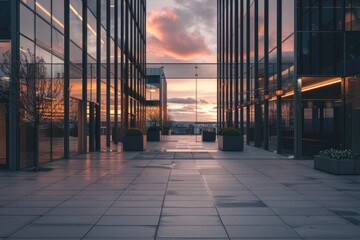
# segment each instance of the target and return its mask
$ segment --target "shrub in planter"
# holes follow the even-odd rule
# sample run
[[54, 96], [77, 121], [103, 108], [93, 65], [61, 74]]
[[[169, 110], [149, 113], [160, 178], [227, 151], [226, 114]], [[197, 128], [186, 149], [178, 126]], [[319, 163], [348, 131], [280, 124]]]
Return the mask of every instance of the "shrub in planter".
[[319, 155], [314, 156], [314, 168], [320, 170], [330, 173], [338, 175], [349, 175], [360, 174], [360, 154], [355, 153], [349, 150], [343, 150], [329, 149], [320, 152]]
[[146, 148], [146, 136], [144, 136], [142, 130], [135, 128], [130, 128], [125, 132], [125, 136], [123, 138], [123, 150], [126, 151], [144, 151]]
[[216, 138], [216, 134], [215, 129], [203, 129], [202, 132], [202, 141], [207, 142], [215, 142]]
[[241, 133], [238, 129], [232, 128], [224, 128], [219, 131], [218, 142], [218, 146], [220, 150], [227, 151], [243, 151], [243, 137]]
[[158, 126], [150, 126], [147, 131], [147, 141], [161, 141], [161, 128]]

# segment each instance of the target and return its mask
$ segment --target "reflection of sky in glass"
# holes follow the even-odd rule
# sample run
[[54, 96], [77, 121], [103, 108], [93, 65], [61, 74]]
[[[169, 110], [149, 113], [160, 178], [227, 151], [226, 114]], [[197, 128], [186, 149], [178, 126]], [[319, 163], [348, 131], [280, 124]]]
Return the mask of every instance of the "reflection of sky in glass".
[[[179, 0], [160, 1], [156, 0], [147, 0], [148, 22], [148, 30], [149, 30], [147, 46], [147, 61], [150, 63], [159, 63], [154, 66], [150, 64], [149, 67], [159, 67], [164, 66], [164, 72], [167, 80], [168, 98], [168, 108], [175, 121], [195, 121], [196, 100], [196, 79], [195, 74], [198, 73], [198, 121], [216, 121], [216, 89], [217, 85], [216, 78], [217, 71], [216, 64], [199, 64], [197, 71], [194, 64], [167, 64], [170, 63], [187, 63], [191, 62], [204, 63], [216, 63], [216, 0], [203, 0], [199, 1]], [[176, 36], [180, 32], [182, 37], [177, 40], [172, 41], [172, 36]], [[173, 45], [168, 43], [173, 41]], [[198, 6], [199, 2], [203, 5]], [[155, 40], [156, 36], [160, 36]]]

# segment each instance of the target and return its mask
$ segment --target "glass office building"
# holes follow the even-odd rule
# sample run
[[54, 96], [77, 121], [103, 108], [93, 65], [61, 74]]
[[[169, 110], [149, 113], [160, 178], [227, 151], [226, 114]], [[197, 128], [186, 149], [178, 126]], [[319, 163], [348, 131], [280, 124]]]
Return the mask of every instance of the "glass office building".
[[360, 152], [360, 81], [359, 77], [360, 69], [360, 1], [356, 0], [227, 0], [218, 2], [218, 72], [218, 128], [235, 127], [240, 129], [246, 137], [247, 144], [284, 154], [294, 155], [299, 158], [317, 154], [320, 150], [329, 148], [350, 149]]
[[113, 142], [117, 143], [123, 130], [132, 127], [145, 128], [146, 85], [145, 81], [146, 37], [146, 0], [0, 0], [0, 167], [14, 170], [34, 166], [34, 159], [41, 163], [92, 151], [108, 150]]
[[146, 71], [147, 72], [146, 77], [146, 101], [147, 127], [152, 126], [158, 126], [162, 128], [166, 127], [167, 121], [167, 83], [163, 68], [147, 68]]

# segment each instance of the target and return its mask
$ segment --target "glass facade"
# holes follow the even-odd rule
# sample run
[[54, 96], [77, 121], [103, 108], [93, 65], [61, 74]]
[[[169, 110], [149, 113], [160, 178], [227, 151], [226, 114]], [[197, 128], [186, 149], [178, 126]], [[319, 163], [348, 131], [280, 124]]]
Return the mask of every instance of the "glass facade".
[[[20, 169], [81, 153], [97, 150], [108, 149], [112, 146], [111, 141], [114, 127], [126, 129], [130, 126], [130, 118], [133, 126], [145, 129], [145, 112], [137, 110], [145, 107], [145, 31], [146, 1], [84, 0], [16, 0], [14, 1], [0, 1], [1, 6], [17, 16], [16, 23], [10, 22], [3, 13], [1, 23], [8, 23], [4, 28], [16, 33], [11, 35], [0, 29], [1, 60], [0, 133], [0, 156], [0, 167], [9, 167], [13, 169]], [[19, 124], [16, 130], [8, 133], [4, 130], [17, 126], [15, 122], [6, 120], [15, 118]], [[20, 65], [13, 61], [10, 56], [16, 56]], [[21, 92], [15, 91], [18, 85]], [[14, 133], [15, 139], [9, 138]], [[14, 95], [18, 98], [6, 97]], [[20, 70], [16, 74], [15, 69]]]
[[[297, 157], [313, 155], [326, 148], [350, 148], [359, 151], [359, 129], [355, 127], [355, 134], [344, 126], [354, 126], [359, 116], [357, 108], [359, 63], [358, 39], [360, 35], [359, 28], [359, 12], [360, 0], [341, 1], [311, 0], [230, 0], [218, 2], [218, 84], [219, 88], [218, 99], [218, 128], [233, 127], [240, 128], [245, 136], [248, 144]], [[240, 90], [233, 98], [227, 91], [235, 82], [239, 85], [233, 87]], [[239, 75], [235, 76], [228, 69], [237, 68]], [[232, 24], [236, 24], [236, 28], [228, 28]]]
[[158, 126], [162, 128], [167, 127], [167, 86], [167, 82], [165, 77], [163, 68], [147, 68], [146, 83], [146, 101], [147, 99], [146, 107], [147, 121], [146, 123], [147, 127], [152, 126]]

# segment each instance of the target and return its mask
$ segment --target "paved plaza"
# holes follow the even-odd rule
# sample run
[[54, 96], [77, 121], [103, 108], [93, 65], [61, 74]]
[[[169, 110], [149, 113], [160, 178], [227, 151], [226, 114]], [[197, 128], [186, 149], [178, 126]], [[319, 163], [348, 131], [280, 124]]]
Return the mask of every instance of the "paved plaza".
[[70, 160], [61, 160], [42, 166], [53, 170], [45, 172], [0, 172], [0, 239], [165, 239], [324, 239], [360, 239], [360, 176], [336, 176], [313, 170], [313, 160], [298, 161], [247, 146], [243, 153], [231, 153], [217, 152], [215, 143], [202, 143], [191, 138], [178, 138], [172, 137], [160, 143], [150, 143], [148, 151], [125, 153], [117, 152], [95, 153], [77, 157]]

